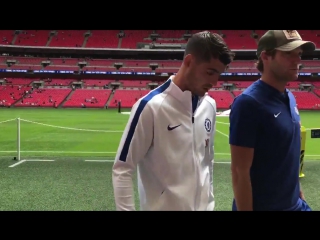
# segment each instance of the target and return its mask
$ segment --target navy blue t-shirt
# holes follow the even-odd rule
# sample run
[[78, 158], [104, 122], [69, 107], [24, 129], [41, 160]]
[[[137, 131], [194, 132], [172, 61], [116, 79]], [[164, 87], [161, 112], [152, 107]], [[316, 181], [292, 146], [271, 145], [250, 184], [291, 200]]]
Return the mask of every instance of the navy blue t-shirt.
[[[254, 148], [254, 157], [250, 172], [252, 186], [253, 202], [253, 210], [286, 210], [288, 211], [297, 210], [301, 207], [299, 173], [301, 137], [300, 130], [300, 118], [295, 99], [292, 93], [287, 89], [285, 93], [281, 93], [274, 88], [260, 80], [258, 80], [245, 90], [242, 94], [235, 98], [230, 113], [230, 130], [229, 143], [233, 145]], [[233, 201], [233, 210], [236, 210], [235, 201]]]

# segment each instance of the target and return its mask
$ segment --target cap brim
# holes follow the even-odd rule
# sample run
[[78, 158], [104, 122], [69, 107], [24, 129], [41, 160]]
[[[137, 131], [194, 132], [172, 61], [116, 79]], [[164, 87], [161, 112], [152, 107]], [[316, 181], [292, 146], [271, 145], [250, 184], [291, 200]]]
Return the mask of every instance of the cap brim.
[[288, 43], [282, 46], [275, 48], [276, 49], [282, 51], [291, 51], [299, 47], [301, 47], [303, 51], [314, 51], [316, 49], [316, 45], [313, 42], [309, 41], [296, 40]]

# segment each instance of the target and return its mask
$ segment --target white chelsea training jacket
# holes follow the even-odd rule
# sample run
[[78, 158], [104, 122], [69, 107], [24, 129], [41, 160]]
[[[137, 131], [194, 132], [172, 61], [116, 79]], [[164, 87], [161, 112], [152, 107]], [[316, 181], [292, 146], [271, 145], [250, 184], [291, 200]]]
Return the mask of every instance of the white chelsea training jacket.
[[140, 209], [149, 211], [168, 210], [214, 210], [215, 204], [213, 190], [213, 160], [214, 150], [213, 145], [216, 117], [216, 101], [206, 94], [203, 98], [197, 99], [193, 111], [191, 91], [182, 91], [170, 79], [137, 101], [132, 109], [131, 114], [120, 143], [113, 168], [113, 183], [116, 206], [116, 210], [135, 210], [134, 191], [132, 178], [137, 166], [138, 185], [140, 204]]

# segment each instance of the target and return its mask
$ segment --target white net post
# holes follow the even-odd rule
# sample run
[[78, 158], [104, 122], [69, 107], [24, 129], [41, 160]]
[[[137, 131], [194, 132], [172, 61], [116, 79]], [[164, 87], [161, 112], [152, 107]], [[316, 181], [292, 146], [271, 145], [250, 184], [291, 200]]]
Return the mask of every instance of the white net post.
[[17, 160], [20, 161], [20, 118], [17, 118]]

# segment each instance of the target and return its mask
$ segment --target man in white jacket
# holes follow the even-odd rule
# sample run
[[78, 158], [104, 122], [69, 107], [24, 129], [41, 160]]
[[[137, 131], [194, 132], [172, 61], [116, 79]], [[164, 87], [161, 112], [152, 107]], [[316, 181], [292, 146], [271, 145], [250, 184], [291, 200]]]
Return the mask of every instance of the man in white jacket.
[[113, 183], [116, 207], [117, 210], [135, 210], [133, 176], [137, 168], [138, 185], [140, 204], [140, 209], [146, 211], [185, 210], [189, 211], [204, 210], [214, 210], [215, 203], [213, 189], [213, 171], [214, 141], [216, 114], [216, 102], [206, 93], [216, 84], [221, 73], [225, 71], [228, 65], [233, 59], [233, 55], [220, 35], [205, 31], [193, 35], [189, 40], [186, 47], [183, 62], [177, 74], [171, 77], [163, 84], [138, 100], [132, 108], [131, 114], [119, 145], [113, 168]]

